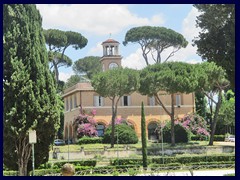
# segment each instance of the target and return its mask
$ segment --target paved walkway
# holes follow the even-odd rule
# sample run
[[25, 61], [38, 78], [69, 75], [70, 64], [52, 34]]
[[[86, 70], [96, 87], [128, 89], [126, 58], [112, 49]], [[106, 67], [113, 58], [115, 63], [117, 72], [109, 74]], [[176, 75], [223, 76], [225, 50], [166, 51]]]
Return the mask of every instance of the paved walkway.
[[[235, 169], [232, 169], [228, 170], [204, 170], [206, 171], [202, 170], [197, 170], [193, 171], [193, 176], [222, 176], [226, 174], [230, 174], [235, 173]], [[161, 173], [140, 175], [138, 176], [192, 176], [190, 172], [189, 171], [186, 171], [182, 172], [169, 172]]]

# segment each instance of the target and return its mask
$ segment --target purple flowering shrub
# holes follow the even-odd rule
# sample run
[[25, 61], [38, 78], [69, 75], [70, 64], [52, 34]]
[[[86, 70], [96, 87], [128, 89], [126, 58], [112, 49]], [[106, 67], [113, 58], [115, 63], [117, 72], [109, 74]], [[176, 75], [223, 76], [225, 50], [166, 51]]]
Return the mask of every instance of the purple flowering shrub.
[[95, 119], [94, 118], [95, 114], [96, 116], [96, 111], [94, 108], [91, 112], [87, 112], [81, 108], [80, 109], [80, 114], [76, 117], [74, 118], [74, 122], [73, 124], [77, 133], [78, 138], [80, 138], [84, 136], [92, 137], [96, 137], [97, 136], [97, 132], [96, 128], [97, 124]]

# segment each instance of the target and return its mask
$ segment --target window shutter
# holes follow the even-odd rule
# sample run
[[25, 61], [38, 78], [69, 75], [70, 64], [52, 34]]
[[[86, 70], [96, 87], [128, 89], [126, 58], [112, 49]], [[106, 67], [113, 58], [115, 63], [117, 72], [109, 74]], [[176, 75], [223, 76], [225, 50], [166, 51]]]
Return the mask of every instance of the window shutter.
[[131, 104], [131, 97], [129, 96], [127, 96], [128, 101], [127, 105], [130, 106]]
[[104, 106], [104, 97], [100, 97], [101, 99], [101, 106]]
[[94, 96], [94, 106], [98, 107], [99, 105], [99, 96]]
[[155, 106], [155, 97], [153, 96], [148, 98], [150, 98], [150, 106]]
[[72, 95], [70, 98], [70, 111], [72, 108]]
[[181, 104], [181, 96], [180, 95], [176, 95], [176, 106], [180, 106]]

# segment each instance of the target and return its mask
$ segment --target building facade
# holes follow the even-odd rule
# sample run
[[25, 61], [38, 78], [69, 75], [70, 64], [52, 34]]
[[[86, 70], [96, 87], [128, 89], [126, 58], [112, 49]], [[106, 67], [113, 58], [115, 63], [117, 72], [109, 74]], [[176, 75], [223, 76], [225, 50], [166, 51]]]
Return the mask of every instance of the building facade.
[[[112, 111], [111, 108], [111, 101], [109, 98], [105, 98], [96, 93], [90, 82], [83, 83], [79, 83], [65, 90], [63, 94], [65, 110], [64, 115], [64, 140], [70, 139], [74, 142], [77, 140], [76, 133], [74, 130], [72, 125], [75, 117], [79, 114], [80, 106], [81, 104], [82, 108], [88, 111], [95, 109], [97, 113], [94, 118], [97, 122], [97, 127], [98, 135], [102, 136], [107, 125], [111, 124]], [[145, 96], [135, 92], [134, 93], [123, 96], [119, 102], [118, 107], [118, 113], [117, 117], [122, 118], [127, 120], [131, 123], [139, 138], [141, 137], [141, 102], [143, 102], [145, 107], [145, 114], [147, 134], [149, 140], [153, 140], [157, 138], [155, 131], [158, 122], [171, 120], [170, 118], [161, 106], [157, 105], [154, 97]], [[99, 62], [101, 62], [103, 71], [121, 66], [121, 60], [122, 58], [119, 54], [119, 42], [112, 39], [108, 39], [102, 43], [103, 49], [103, 55]], [[195, 108], [194, 106], [195, 102], [193, 93], [187, 94], [178, 93], [174, 95], [175, 115], [176, 117], [180, 117], [189, 112], [193, 112]], [[167, 105], [165, 106], [170, 109], [171, 107], [171, 99], [170, 95], [164, 95], [162, 98], [163, 103]]]

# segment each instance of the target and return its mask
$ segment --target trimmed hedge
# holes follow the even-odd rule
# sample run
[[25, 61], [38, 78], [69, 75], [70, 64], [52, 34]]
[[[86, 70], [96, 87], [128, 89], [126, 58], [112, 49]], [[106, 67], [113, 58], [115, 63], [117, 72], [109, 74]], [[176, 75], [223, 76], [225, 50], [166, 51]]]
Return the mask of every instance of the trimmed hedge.
[[[175, 124], [174, 128], [175, 132], [175, 143], [186, 143], [190, 140], [191, 134], [190, 132], [186, 131], [184, 127], [179, 124]], [[165, 126], [163, 129], [163, 141], [167, 143], [171, 143], [171, 122], [169, 121]]]
[[18, 176], [18, 171], [6, 170], [3, 171], [3, 176]]
[[225, 135], [214, 135], [214, 141], [225, 141]]
[[[176, 163], [187, 164], [195, 162], [214, 162], [225, 161], [223, 162], [230, 161], [235, 161], [235, 155], [212, 155], [208, 156], [202, 155], [196, 156], [192, 155], [194, 156], [189, 156], [169, 157], [165, 157], [164, 159], [164, 163]], [[152, 161], [152, 163], [163, 164], [162, 158], [153, 158]]]
[[209, 136], [201, 135], [191, 135], [191, 141], [208, 141], [209, 140]]
[[181, 169], [182, 165], [179, 163], [170, 163], [166, 164], [151, 164], [148, 166], [152, 169], [150, 170], [167, 170], [165, 169], [170, 170], [174, 170]]
[[[118, 144], [136, 144], [138, 142], [138, 138], [134, 129], [131, 127], [125, 124], [119, 124], [115, 126], [114, 141], [115, 145], [117, 142], [117, 138], [118, 140]], [[111, 143], [111, 138], [112, 126], [109, 126], [106, 130], [103, 137], [103, 143]]]
[[214, 162], [206, 162], [190, 163], [185, 165], [192, 168], [191, 169], [210, 169], [219, 168], [217, 169], [222, 168], [230, 168], [234, 166], [235, 166], [235, 161], [230, 161], [226, 162], [222, 161], [218, 162], [212, 161]]
[[[95, 167], [97, 162], [96, 160], [88, 160], [82, 161], [82, 160], [80, 161], [70, 161], [69, 163], [74, 165], [75, 166], [88, 166]], [[64, 161], [61, 161], [63, 162], [57, 162], [51, 163], [51, 167], [49, 168], [56, 169], [62, 168], [62, 166], [66, 163], [68, 162]]]
[[102, 139], [104, 138], [100, 137], [89, 137], [85, 136], [83, 137], [78, 140], [78, 144], [80, 145], [85, 144], [93, 144], [102, 143]]
[[[135, 159], [132, 158], [128, 159], [118, 159], [110, 160], [110, 164], [114, 166], [121, 165], [142, 165], [143, 163], [142, 159]], [[147, 164], [150, 164], [151, 163], [151, 159], [147, 159]]]
[[[200, 155], [184, 156], [166, 157], [164, 157], [164, 159], [162, 157], [156, 158], [148, 159], [148, 164], [152, 164], [150, 163], [157, 164], [163, 164], [163, 159], [165, 164], [177, 163], [184, 164], [194, 163], [203, 162], [228, 162], [235, 161], [235, 155], [231, 154], [229, 155], [207, 155], [209, 156], [204, 155]], [[137, 159], [129, 158], [127, 159], [118, 159], [110, 160], [110, 164], [114, 166], [118, 165], [142, 165], [142, 159]]]

